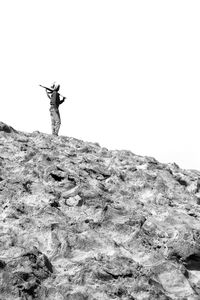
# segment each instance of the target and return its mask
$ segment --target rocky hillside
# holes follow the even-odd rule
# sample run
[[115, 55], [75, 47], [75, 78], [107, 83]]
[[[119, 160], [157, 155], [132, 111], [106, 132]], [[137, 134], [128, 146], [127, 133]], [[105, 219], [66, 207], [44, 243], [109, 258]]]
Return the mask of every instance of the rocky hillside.
[[150, 157], [142, 157], [127, 151], [110, 151], [95, 144], [63, 136], [57, 137], [39, 132], [27, 133], [17, 131], [3, 123], [0, 123], [0, 296], [0, 300], [27, 299], [70, 300], [101, 300], [120, 299], [124, 300], [183, 299], [195, 300], [200, 298], [200, 172], [180, 169], [176, 164], [163, 164]]

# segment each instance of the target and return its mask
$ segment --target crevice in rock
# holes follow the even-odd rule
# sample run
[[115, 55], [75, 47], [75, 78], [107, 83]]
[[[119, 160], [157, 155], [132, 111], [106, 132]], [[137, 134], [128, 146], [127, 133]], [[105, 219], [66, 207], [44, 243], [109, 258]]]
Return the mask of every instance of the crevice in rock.
[[97, 277], [102, 280], [107, 281], [115, 279], [116, 281], [119, 278], [130, 278], [134, 277], [134, 274], [131, 272], [123, 274], [114, 274], [106, 270], [104, 270], [104, 273], [98, 273]]
[[126, 175], [122, 173], [120, 173], [119, 177], [124, 183], [125, 181]]
[[54, 199], [55, 200], [50, 200], [49, 204], [50, 204], [51, 207], [59, 208], [60, 206], [58, 201]]
[[[37, 281], [32, 285], [28, 288], [26, 288], [22, 285], [18, 285], [19, 292], [19, 296], [22, 297], [24, 296], [25, 295], [23, 294], [28, 295], [32, 298], [30, 299], [35, 299], [37, 296], [37, 291], [39, 284], [40, 286], [40, 282], [39, 280]], [[25, 298], [26, 299], [27, 299], [26, 295]]]
[[58, 167], [56, 167], [58, 171], [64, 172], [65, 171], [61, 168], [57, 166]]
[[185, 187], [189, 186], [188, 185], [188, 184], [185, 180], [180, 178], [176, 178], [176, 179], [179, 183], [181, 185]]
[[185, 269], [191, 270], [200, 271], [200, 254], [193, 254], [189, 256], [184, 260], [184, 266], [187, 268]]
[[59, 175], [53, 174], [55, 173], [50, 173], [50, 175], [55, 181], [59, 181], [59, 182], [63, 180], [64, 180], [65, 177]]
[[67, 180], [68, 178], [68, 181], [72, 182], [76, 187], [76, 181], [74, 177], [70, 175], [69, 174]]
[[120, 298], [124, 295], [128, 294], [127, 293], [126, 290], [122, 288], [118, 288], [118, 290], [113, 294]]
[[0, 269], [4, 269], [6, 265], [6, 263], [2, 260], [0, 260]]
[[24, 183], [23, 184], [23, 188], [24, 188], [26, 192], [31, 194], [32, 193], [31, 188], [32, 181], [29, 180]]

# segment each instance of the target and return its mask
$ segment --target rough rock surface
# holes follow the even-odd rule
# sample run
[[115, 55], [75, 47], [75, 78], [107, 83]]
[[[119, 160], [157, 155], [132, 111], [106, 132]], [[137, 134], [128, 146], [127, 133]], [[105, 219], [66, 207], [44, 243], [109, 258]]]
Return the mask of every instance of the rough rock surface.
[[192, 170], [182, 170], [175, 164], [163, 164], [150, 157], [142, 157], [127, 151], [110, 151], [98, 145], [63, 136], [56, 137], [38, 132], [28, 133], [19, 132], [0, 122], [0, 296], [0, 300], [25, 299], [72, 300], [98, 300], [121, 299], [125, 300], [176, 299], [200, 300], [200, 172]]

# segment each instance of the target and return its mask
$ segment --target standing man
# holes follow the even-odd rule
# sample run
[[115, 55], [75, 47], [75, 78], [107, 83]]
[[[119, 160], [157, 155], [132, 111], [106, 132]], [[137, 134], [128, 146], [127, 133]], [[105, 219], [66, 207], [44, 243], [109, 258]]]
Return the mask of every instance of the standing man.
[[[64, 102], [66, 97], [61, 96], [58, 92], [60, 87], [60, 85], [55, 83], [54, 82], [50, 89], [46, 88], [46, 93], [50, 100], [50, 110], [52, 129], [52, 134], [58, 136], [59, 128], [60, 130], [61, 120], [59, 110], [59, 105], [63, 103]], [[62, 100], [60, 100], [60, 97], [62, 97]]]

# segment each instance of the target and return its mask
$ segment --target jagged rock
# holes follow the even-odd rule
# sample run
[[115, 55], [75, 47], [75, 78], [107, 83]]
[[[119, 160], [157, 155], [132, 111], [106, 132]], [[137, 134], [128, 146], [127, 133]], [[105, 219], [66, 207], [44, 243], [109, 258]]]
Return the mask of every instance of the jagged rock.
[[200, 296], [200, 172], [193, 170], [182, 170], [175, 164], [163, 164], [150, 157], [142, 157], [127, 151], [111, 151], [96, 144], [62, 136], [56, 137], [38, 132], [28, 133], [20, 132], [1, 122], [0, 127], [0, 285], [0, 300], [20, 299], [75, 300], [98, 300], [121, 299], [127, 300], [182, 299], [197, 300]]
[[13, 132], [16, 133], [16, 129], [15, 131], [11, 126], [9, 126], [2, 122], [0, 122], [0, 131], [5, 131], [3, 132], [9, 133]]
[[4, 267], [1, 278], [1, 286], [0, 290], [1, 294], [1, 299], [16, 299], [19, 297], [22, 299], [32, 299], [37, 298], [40, 293], [42, 289], [41, 285], [42, 281], [48, 278], [53, 272], [53, 268], [50, 262], [47, 257], [35, 248], [18, 256], [12, 256]]

